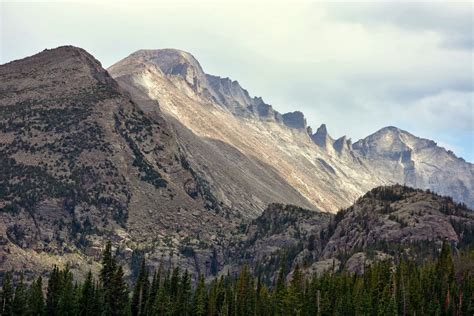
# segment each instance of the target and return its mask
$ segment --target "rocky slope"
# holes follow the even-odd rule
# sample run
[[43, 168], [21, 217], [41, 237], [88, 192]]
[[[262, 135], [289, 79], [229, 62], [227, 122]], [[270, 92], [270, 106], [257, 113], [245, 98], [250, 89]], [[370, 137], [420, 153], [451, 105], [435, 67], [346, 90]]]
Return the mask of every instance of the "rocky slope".
[[379, 196], [362, 198], [365, 202], [335, 216], [328, 213], [348, 207], [367, 191], [380, 184], [408, 182], [452, 195], [458, 200], [472, 203], [472, 166], [430, 142], [393, 128], [387, 128], [353, 145], [344, 137], [334, 140], [323, 125], [313, 134], [301, 112], [280, 114], [260, 98], [252, 98], [237, 82], [205, 74], [199, 64], [190, 54], [176, 50], [138, 51], [110, 68], [113, 79], [89, 53], [68, 45], [0, 66], [0, 272], [13, 268], [35, 273], [49, 270], [52, 264], [72, 264], [73, 270], [95, 269], [104, 242], [110, 238], [121, 261], [129, 263], [129, 274], [144, 255], [152, 265], [175, 265], [208, 275], [233, 269], [243, 262], [250, 262], [270, 279], [282, 260], [289, 268], [298, 261], [317, 271], [346, 264], [347, 259], [357, 254], [353, 267], [365, 257], [367, 248], [377, 252], [377, 256], [392, 255], [373, 241], [406, 244], [430, 236], [437, 242], [445, 238], [461, 244], [472, 244], [472, 220], [461, 205], [421, 191], [403, 191], [403, 199], [388, 202]]
[[[250, 218], [259, 215], [268, 204], [273, 202], [293, 204], [308, 208], [334, 212], [343, 206], [347, 206], [376, 183], [385, 182], [371, 174], [367, 166], [356, 160], [344, 164], [338, 155], [331, 155], [314, 144], [309, 136], [304, 116], [298, 112], [280, 115], [258, 98], [252, 98], [234, 82], [226, 84], [226, 79], [218, 79], [219, 83], [210, 82], [197, 61], [188, 53], [169, 49], [152, 51], [139, 51], [107, 69], [125, 90], [141, 90], [145, 96], [158, 101], [161, 110], [176, 131], [178, 140], [185, 150], [192, 166], [206, 178], [214, 195], [227, 206], [238, 210], [243, 217]], [[176, 58], [170, 58], [169, 54], [174, 54]]]
[[[224, 219], [225, 214], [208, 191], [206, 184], [190, 167], [180, 149], [173, 133], [156, 107], [145, 115], [135, 101], [143, 107], [157, 102], [143, 98], [132, 101], [133, 93], [126, 94], [93, 57], [83, 50], [75, 47], [61, 47], [0, 66], [0, 222], [0, 258], [2, 270], [13, 267], [38, 271], [50, 269], [51, 264], [72, 261], [75, 268], [87, 270], [87, 262], [100, 254], [105, 239], [112, 239], [119, 254], [130, 261], [135, 252], [145, 251], [156, 264], [162, 260], [187, 263], [193, 269], [205, 269], [205, 262], [211, 251], [207, 245], [216, 243], [221, 229], [232, 225], [232, 219]], [[195, 245], [196, 256], [186, 257], [176, 251], [184, 244]], [[204, 259], [199, 258], [199, 249], [203, 249]]]
[[268, 207], [261, 216], [242, 227], [229, 248], [228, 262], [232, 265], [247, 263], [265, 278], [271, 280], [282, 266], [289, 272], [296, 263], [312, 272], [321, 272], [331, 269], [347, 268], [352, 271], [362, 271], [365, 265], [376, 260], [399, 258], [400, 256], [423, 260], [436, 255], [443, 241], [447, 241], [459, 249], [472, 246], [474, 242], [474, 213], [463, 204], [456, 203], [449, 197], [445, 197], [429, 192], [400, 185], [376, 187], [356, 201], [356, 203], [334, 215], [306, 210], [297, 207], [274, 204]]
[[267, 204], [276, 202], [293, 204], [310, 209], [334, 212], [348, 206], [371, 188], [385, 184], [403, 183], [453, 196], [458, 201], [474, 206], [474, 166], [462, 160], [430, 141], [418, 138], [406, 132], [393, 128], [385, 128], [354, 144], [344, 136], [335, 140], [329, 135], [324, 124], [313, 134], [301, 112], [280, 114], [260, 98], [253, 98], [235, 81], [205, 74], [199, 63], [191, 54], [176, 50], [140, 50], [109, 68], [111, 74], [125, 90], [140, 90], [144, 97], [158, 101], [162, 112], [177, 132], [178, 140], [186, 150], [190, 163], [209, 183], [211, 192], [227, 206], [235, 209], [246, 218], [251, 218], [261, 213]]
[[456, 201], [463, 202], [472, 207], [474, 206], [474, 165], [465, 161], [461, 158], [456, 157], [452, 152], [440, 147], [433, 141], [426, 139], [419, 138], [407, 132], [394, 127], [386, 127], [352, 145], [355, 153], [370, 165], [372, 169], [382, 177], [386, 178], [393, 177], [395, 181], [414, 187], [432, 190], [440, 194], [452, 196]]

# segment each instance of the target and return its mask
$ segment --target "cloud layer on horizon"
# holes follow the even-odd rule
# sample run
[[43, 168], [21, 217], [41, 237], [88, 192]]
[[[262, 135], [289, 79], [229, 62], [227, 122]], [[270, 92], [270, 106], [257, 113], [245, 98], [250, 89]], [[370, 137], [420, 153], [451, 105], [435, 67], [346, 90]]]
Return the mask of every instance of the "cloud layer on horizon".
[[356, 140], [388, 125], [395, 125], [418, 136], [433, 139], [469, 161], [474, 161], [474, 143], [473, 12], [472, 3], [340, 3], [284, 2], [252, 4], [248, 2], [159, 2], [153, 3], [148, 2], [122, 3], [0, 3], [1, 24], [0, 63], [27, 56], [47, 48], [68, 44], [84, 47], [107, 67], [138, 49], [171, 47], [189, 51], [199, 60], [206, 72], [238, 80], [250, 93], [261, 96], [281, 112], [301, 110], [314, 127], [326, 122], [331, 133], [336, 137], [344, 134]]

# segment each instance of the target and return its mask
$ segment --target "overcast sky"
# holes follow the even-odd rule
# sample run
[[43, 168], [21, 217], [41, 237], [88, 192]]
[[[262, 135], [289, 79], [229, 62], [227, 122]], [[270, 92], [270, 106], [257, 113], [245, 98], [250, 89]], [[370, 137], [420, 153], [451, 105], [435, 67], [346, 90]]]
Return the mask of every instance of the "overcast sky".
[[327, 3], [304, 1], [262, 2], [258, 5], [244, 1], [229, 2], [177, 1], [129, 2], [99, 1], [7, 2], [0, 0], [0, 63], [22, 58], [48, 48], [69, 44], [85, 48], [107, 67], [136, 50], [144, 48], [178, 48], [192, 53], [200, 62], [206, 72], [237, 80], [253, 95], [261, 96], [281, 112], [300, 110], [305, 113], [309, 124], [315, 128], [325, 122], [332, 137], [346, 135], [355, 141], [387, 125], [397, 126], [419, 136], [432, 139], [469, 161], [474, 162], [474, 65], [473, 2], [443, 4], [438, 2], [396, 3]]

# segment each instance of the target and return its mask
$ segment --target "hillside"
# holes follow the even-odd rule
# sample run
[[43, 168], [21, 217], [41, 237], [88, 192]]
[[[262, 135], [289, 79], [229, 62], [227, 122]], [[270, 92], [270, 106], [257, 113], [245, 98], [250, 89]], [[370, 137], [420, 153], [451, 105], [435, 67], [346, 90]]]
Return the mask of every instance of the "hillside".
[[240, 233], [234, 240], [229, 262], [248, 263], [265, 278], [272, 280], [282, 265], [290, 272], [298, 264], [309, 272], [321, 272], [333, 269], [347, 269], [351, 271], [363, 271], [364, 267], [373, 261], [400, 258], [409, 258], [420, 262], [435, 258], [444, 240], [457, 249], [472, 248], [474, 241], [474, 213], [464, 205], [453, 202], [452, 198], [438, 195], [431, 192], [399, 185], [376, 187], [360, 198], [351, 206], [334, 215], [306, 210], [292, 206], [272, 205], [259, 217], [240, 229]]
[[[189, 53], [171, 49], [158, 50], [139, 50], [107, 69], [126, 91], [140, 91], [143, 97], [158, 101], [161, 111], [176, 131], [179, 143], [184, 147], [191, 165], [207, 180], [214, 195], [227, 206], [237, 210], [246, 218], [258, 216], [269, 203], [295, 204], [301, 207], [335, 213], [338, 209], [350, 206], [356, 199], [369, 190], [380, 185], [402, 183], [452, 196], [459, 202], [474, 206], [474, 166], [428, 140], [418, 138], [404, 131], [394, 128], [385, 128], [352, 145], [351, 140], [345, 136], [335, 139], [330, 136], [324, 123], [313, 135], [302, 112], [280, 114], [258, 97], [253, 97], [235, 81], [206, 74], [197, 60]], [[151, 111], [154, 106], [147, 106], [144, 111]]]
[[0, 233], [2, 270], [14, 267], [39, 271], [50, 268], [53, 263], [73, 262], [73, 269], [87, 270], [91, 259], [98, 259], [105, 239], [111, 239], [121, 257], [129, 262], [138, 250], [146, 248], [149, 258], [155, 258], [157, 263], [165, 258], [171, 262], [182, 261], [197, 269], [204, 266], [206, 259], [188, 258], [175, 253], [185, 240], [189, 243], [196, 243], [196, 249], [205, 248], [217, 234], [217, 230], [232, 224], [232, 220], [224, 220], [224, 211], [218, 208], [204, 181], [197, 176], [187, 163], [168, 124], [163, 120], [158, 109], [146, 116], [134, 101], [116, 83], [94, 58], [82, 49], [68, 46], [42, 52], [36, 55], [0, 66], [0, 158]]

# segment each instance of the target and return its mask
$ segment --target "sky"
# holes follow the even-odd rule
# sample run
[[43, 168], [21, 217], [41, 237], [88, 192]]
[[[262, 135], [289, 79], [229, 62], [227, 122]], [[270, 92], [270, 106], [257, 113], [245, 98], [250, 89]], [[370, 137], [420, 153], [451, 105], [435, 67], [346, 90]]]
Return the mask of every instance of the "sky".
[[176, 48], [190, 52], [199, 60], [205, 72], [236, 80], [254, 96], [260, 96], [280, 112], [301, 110], [314, 130], [324, 122], [333, 138], [346, 135], [356, 141], [386, 126], [396, 126], [417, 136], [431, 139], [472, 163], [474, 158], [474, 2], [346, 2], [282, 1], [163, 1], [8, 1], [0, 0], [0, 64], [22, 58], [49, 48], [65, 45], [79, 46], [91, 53], [106, 67], [140, 49]]

